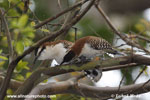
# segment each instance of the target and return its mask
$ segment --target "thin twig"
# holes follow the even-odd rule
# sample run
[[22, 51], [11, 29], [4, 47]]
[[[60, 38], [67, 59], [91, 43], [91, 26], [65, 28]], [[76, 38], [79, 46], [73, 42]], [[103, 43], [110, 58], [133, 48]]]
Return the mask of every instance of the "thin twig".
[[127, 64], [114, 66], [103, 68], [102, 67], [102, 71], [113, 70], [120, 69], [128, 67], [133, 67], [139, 65], [136, 63], [131, 63]]
[[148, 42], [150, 42], [150, 38], [145, 37], [137, 34], [133, 34], [135, 35], [132, 35], [132, 37], [137, 38], [144, 40]]
[[59, 7], [60, 11], [62, 11], [61, 1], [59, 0], [57, 0], [57, 3]]
[[35, 26], [34, 28], [37, 29], [49, 22], [57, 18], [70, 11], [77, 7], [82, 5], [83, 3], [87, 2], [87, 0], [83, 0], [85, 1], [82, 1], [70, 7], [56, 15], [52, 17], [47, 19], [40, 23]]
[[95, 4], [95, 6], [99, 13], [103, 16], [107, 23], [110, 27], [115, 33], [116, 34], [129, 45], [134, 46], [132, 47], [136, 47], [140, 49], [141, 49], [147, 53], [150, 53], [148, 50], [142, 47], [138, 44], [134, 42], [133, 42], [128, 38], [127, 37], [127, 36], [120, 33], [117, 29], [111, 22], [109, 18], [98, 4]]
[[5, 17], [4, 14], [3, 10], [0, 8], [1, 17], [3, 21], [5, 28], [7, 39], [9, 52], [9, 64], [13, 59], [13, 55], [14, 51], [13, 53], [13, 48], [11, 36], [7, 22]]
[[36, 20], [36, 21], [40, 22], [40, 21], [34, 12], [29, 8], [29, 9], [31, 12], [33, 16]]
[[144, 66], [144, 68], [142, 70], [137, 76], [133, 82], [134, 84], [137, 80], [145, 70], [147, 67], [148, 66]]
[[117, 48], [127, 45], [128, 44], [121, 44], [117, 46], [114, 47]]
[[125, 77], [125, 76], [124, 74], [119, 84], [118, 91], [120, 91], [121, 85]]
[[91, 32], [92, 30], [94, 34], [95, 32], [95, 35], [100, 36], [95, 30], [96, 29], [93, 29], [89, 24], [88, 26], [91, 30]]
[[150, 78], [149, 80], [145, 82], [142, 86], [143, 87], [150, 82]]
[[[140, 84], [142, 85], [138, 87], [133, 90], [131, 90], [124, 93], [126, 93], [130, 94], [131, 93], [134, 91], [136, 91], [140, 89], [144, 89], [142, 88], [146, 86], [144, 85], [146, 85], [150, 82], [150, 78], [149, 80], [142, 84]], [[145, 89], [144, 90], [145, 92]]]
[[[63, 26], [63, 24], [58, 24], [50, 23], [47, 25], [56, 26]], [[70, 28], [77, 29], [77, 27], [73, 26]]]

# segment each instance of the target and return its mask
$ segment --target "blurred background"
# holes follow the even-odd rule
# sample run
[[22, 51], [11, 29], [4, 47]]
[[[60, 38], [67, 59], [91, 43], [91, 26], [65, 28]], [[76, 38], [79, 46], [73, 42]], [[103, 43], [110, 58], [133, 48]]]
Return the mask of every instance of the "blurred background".
[[[57, 14], [70, 6], [74, 4], [75, 0], [30, 0], [29, 7], [29, 11], [26, 13], [30, 15], [26, 19], [26, 15], [22, 15], [23, 11], [23, 3], [18, 0], [0, 0], [0, 7], [4, 8], [7, 12], [7, 18], [9, 22], [9, 26], [14, 39], [13, 43], [16, 49], [16, 55], [21, 53], [31, 45], [35, 42], [49, 34], [49, 32], [59, 30], [61, 26], [55, 24], [62, 24], [64, 19], [65, 19], [66, 15], [62, 16], [48, 24], [37, 30], [36, 31], [30, 27], [26, 27], [26, 25], [22, 25], [22, 27], [16, 26], [20, 23], [25, 22], [25, 24], [29, 24], [32, 26], [48, 18]], [[121, 33], [126, 35], [135, 34], [150, 38], [150, 0], [101, 0], [100, 4], [113, 23], [118, 29]], [[74, 42], [75, 40], [75, 29], [77, 29], [77, 38], [79, 38], [90, 35], [102, 37], [111, 43], [115, 48], [125, 43], [120, 38], [116, 36], [108, 26], [105, 21], [94, 7], [92, 8], [69, 32], [65, 39]], [[135, 81], [136, 85], [138, 83], [146, 82], [150, 77], [150, 66], [141, 66], [137, 67], [118, 70], [103, 72], [103, 75], [100, 81], [96, 84], [92, 82], [87, 78], [82, 80], [98, 87], [103, 87], [107, 86], [114, 87], [118, 86], [123, 76], [124, 76], [122, 85], [126, 85], [134, 83], [134, 81], [138, 74], [144, 69], [144, 70], [140, 77]], [[38, 66], [41, 62], [39, 61], [33, 68], [32, 64], [33, 54], [29, 54], [31, 55], [26, 56], [24, 60], [20, 62], [15, 71], [14, 79], [23, 80], [31, 75], [31, 71]], [[8, 63], [8, 53], [6, 37], [4, 35], [4, 30], [2, 27], [2, 23], [0, 23], [0, 55], [1, 53], [0, 62], [0, 66], [1, 72], [7, 69]], [[99, 100], [97, 99], [84, 98], [73, 95], [58, 95], [58, 100]], [[121, 100], [149, 100], [150, 96], [150, 92], [138, 96], [141, 97], [131, 97], [133, 98], [125, 97]], [[137, 40], [139, 44], [148, 49], [150, 44], [145, 41], [141, 40]], [[54, 78], [55, 81], [66, 80], [68, 75], [68, 74], [63, 77], [58, 77]], [[124, 45], [119, 48], [120, 49], [127, 50], [131, 50], [132, 46]], [[143, 55], [144, 54], [134, 47], [135, 53]], [[24, 37], [19, 36], [20, 32], [25, 32]], [[74, 76], [78, 73], [71, 73], [70, 76]], [[17, 6], [12, 9], [9, 8], [14, 5]], [[87, 4], [87, 3], [80, 9], [82, 10]], [[20, 21], [22, 17], [23, 21]], [[49, 80], [50, 83], [53, 80]]]

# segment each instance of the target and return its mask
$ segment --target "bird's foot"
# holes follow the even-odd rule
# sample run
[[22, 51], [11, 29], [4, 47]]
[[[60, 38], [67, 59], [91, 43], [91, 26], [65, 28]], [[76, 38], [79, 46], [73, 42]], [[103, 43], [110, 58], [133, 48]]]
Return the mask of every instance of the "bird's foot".
[[93, 80], [95, 82], [97, 82], [101, 79], [102, 75], [102, 70], [100, 69], [93, 69], [91, 70], [84, 70], [86, 76], [87, 76]]
[[83, 63], [91, 61], [92, 60], [85, 57], [86, 56], [83, 56], [79, 57], [81, 63]]

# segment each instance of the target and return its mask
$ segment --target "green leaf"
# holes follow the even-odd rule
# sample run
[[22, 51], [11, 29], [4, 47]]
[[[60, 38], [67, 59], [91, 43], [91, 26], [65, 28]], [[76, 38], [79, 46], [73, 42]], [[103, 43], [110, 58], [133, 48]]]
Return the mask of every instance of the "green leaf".
[[30, 38], [34, 38], [35, 34], [34, 36], [33, 32], [28, 32], [27, 31], [26, 36]]
[[18, 23], [18, 27], [22, 28], [26, 26], [24, 25], [26, 25], [28, 20], [28, 16], [26, 15], [22, 15], [19, 19]]
[[0, 7], [5, 9], [5, 10], [9, 8], [9, 2], [6, 0], [0, 0]]
[[41, 31], [46, 32], [51, 32], [47, 29], [41, 29]]
[[24, 2], [20, 2], [18, 5], [18, 9], [19, 7], [22, 12], [24, 9]]
[[34, 32], [33, 34], [34, 30], [32, 27], [27, 27], [23, 29], [21, 33], [25, 36], [30, 38], [34, 38]]
[[49, 80], [44, 80], [43, 83], [47, 83], [48, 81]]
[[17, 21], [16, 20], [12, 20], [11, 23], [10, 29], [11, 28], [18, 28]]
[[50, 98], [53, 100], [57, 100], [56, 95], [50, 95]]
[[145, 75], [149, 76], [148, 75], [148, 74], [146, 70], [144, 70]]
[[27, 72], [26, 74], [26, 78], [28, 78], [32, 73], [31, 72]]
[[24, 50], [24, 46], [22, 41], [18, 41], [16, 44], [16, 50], [18, 54], [22, 54]]
[[136, 30], [140, 32], [144, 32], [146, 30], [144, 25], [140, 23], [139, 23], [135, 25]]
[[16, 75], [15, 79], [20, 81], [24, 80], [24, 77], [22, 75], [18, 74], [19, 75]]
[[19, 2], [19, 0], [8, 0], [10, 4], [11, 3], [15, 3], [15, 4]]
[[7, 92], [7, 94], [13, 94], [13, 91], [10, 89], [8, 89]]
[[24, 34], [28, 32], [33, 32], [33, 28], [28, 26], [26, 27], [22, 30], [23, 35]]
[[0, 67], [4, 67], [3, 66], [5, 63], [5, 61], [0, 61]]
[[81, 100], [85, 100], [85, 98], [81, 97]]
[[33, 21], [29, 24], [31, 24], [31, 26], [35, 26], [35, 22]]
[[0, 55], [3, 51], [2, 48], [1, 50], [0, 48]]
[[23, 66], [24, 69], [28, 70], [31, 69], [27, 66]]
[[30, 70], [29, 69], [28, 65], [27, 67], [28, 63], [28, 62], [20, 60], [18, 64], [17, 65], [16, 70], [19, 72], [23, 70], [24, 69]]
[[7, 14], [10, 16], [20, 16], [18, 12], [14, 9], [9, 9]]
[[8, 60], [8, 58], [4, 56], [0, 56], [0, 59], [4, 60]]
[[29, 46], [33, 43], [32, 40], [31, 40], [27, 38], [23, 38], [24, 44], [25, 46]]

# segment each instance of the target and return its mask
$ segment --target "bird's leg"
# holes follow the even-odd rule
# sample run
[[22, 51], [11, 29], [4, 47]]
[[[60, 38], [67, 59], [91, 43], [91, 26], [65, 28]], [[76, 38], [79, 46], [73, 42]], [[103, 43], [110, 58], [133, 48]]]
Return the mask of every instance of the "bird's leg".
[[76, 57], [70, 61], [69, 64], [77, 64], [81, 63], [81, 59], [78, 57]]
[[85, 56], [81, 56], [79, 57], [80, 61], [81, 62], [85, 62], [86, 61], [86, 57]]
[[80, 62], [80, 59], [78, 58], [73, 59], [70, 63], [71, 64], [75, 64]]
[[84, 70], [86, 76], [91, 74], [91, 71], [89, 70]]
[[80, 56], [79, 58], [81, 63], [82, 61], [82, 63], [91, 61], [91, 59], [89, 59], [84, 56]]
[[95, 68], [97, 69], [85, 70], [84, 71], [85, 75], [90, 78], [91, 78], [92, 81], [97, 82], [101, 79], [102, 75], [102, 70], [100, 69]]
[[101, 58], [102, 61], [105, 60], [105, 55], [103, 54], [102, 53]]
[[79, 57], [78, 57], [72, 60], [71, 62], [72, 64], [77, 63], [83, 63], [87, 61], [85, 56], [81, 56]]

